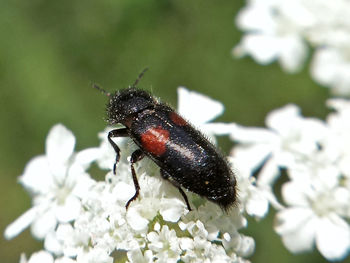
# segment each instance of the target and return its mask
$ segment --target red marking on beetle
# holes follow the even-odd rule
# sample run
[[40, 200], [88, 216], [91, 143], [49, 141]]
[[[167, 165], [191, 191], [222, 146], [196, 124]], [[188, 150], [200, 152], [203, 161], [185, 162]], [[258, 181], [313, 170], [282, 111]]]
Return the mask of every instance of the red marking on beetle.
[[170, 118], [176, 125], [183, 126], [187, 125], [187, 122], [180, 116], [175, 112], [171, 112], [169, 116]]
[[141, 139], [142, 146], [149, 152], [155, 155], [160, 156], [165, 153], [166, 149], [166, 144], [169, 140], [169, 131], [165, 130], [160, 127], [154, 127], [149, 129], [144, 133], [142, 134]]

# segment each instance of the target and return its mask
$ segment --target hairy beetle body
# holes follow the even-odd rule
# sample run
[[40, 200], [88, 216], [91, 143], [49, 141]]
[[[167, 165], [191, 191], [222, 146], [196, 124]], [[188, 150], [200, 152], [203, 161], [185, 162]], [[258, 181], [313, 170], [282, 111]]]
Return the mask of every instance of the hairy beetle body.
[[140, 190], [133, 164], [142, 159], [145, 155], [151, 158], [160, 168], [161, 175], [179, 189], [186, 202], [188, 209], [191, 210], [187, 197], [181, 187], [200, 195], [217, 204], [226, 210], [236, 202], [236, 179], [226, 160], [213, 144], [208, 141], [204, 136], [169, 106], [158, 101], [148, 92], [135, 88], [138, 79], [134, 85], [126, 89], [118, 91], [114, 94], [105, 93], [111, 98], [107, 107], [108, 120], [110, 124], [122, 123], [126, 127], [109, 131], [108, 138], [116, 153], [116, 159], [114, 170], [119, 160], [120, 150], [111, 138], [116, 137], [130, 137], [140, 147], [131, 155], [131, 169], [136, 192], [126, 205], [127, 208], [131, 202], [137, 198]]

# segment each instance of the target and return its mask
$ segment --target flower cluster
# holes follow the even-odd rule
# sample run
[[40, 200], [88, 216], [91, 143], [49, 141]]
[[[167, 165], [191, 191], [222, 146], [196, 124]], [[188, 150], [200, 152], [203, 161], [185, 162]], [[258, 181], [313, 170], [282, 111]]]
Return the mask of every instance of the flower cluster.
[[350, 250], [350, 149], [350, 126], [348, 121], [350, 117], [350, 102], [342, 99], [333, 99], [328, 101], [328, 105], [335, 110], [328, 117], [326, 121], [310, 118], [305, 118], [301, 116], [299, 108], [294, 105], [288, 105], [269, 114], [266, 119], [267, 129], [236, 126], [231, 136], [239, 145], [232, 150], [235, 162], [258, 171], [257, 184], [264, 189], [270, 190], [270, 199], [272, 184], [281, 176], [289, 176], [281, 189], [284, 202], [284, 206], [275, 206], [278, 210], [276, 217], [275, 231], [280, 235], [284, 244], [291, 252], [296, 253], [314, 249], [315, 244], [322, 255], [329, 260], [339, 260], [345, 258]]
[[[95, 180], [91, 175], [90, 165], [96, 162], [101, 169], [111, 169], [115, 160], [115, 153], [107, 140], [108, 128], [100, 134], [101, 146], [74, 152], [75, 140], [73, 133], [59, 123], [51, 129], [46, 140], [46, 154], [32, 159], [27, 165], [19, 181], [32, 197], [32, 207], [5, 229], [5, 237], [10, 240], [30, 225], [32, 234], [35, 238], [44, 240], [44, 248], [27, 259], [25, 255], [21, 256], [20, 263], [53, 262], [57, 263], [92, 262], [110, 263], [117, 259], [130, 262], [202, 262], [247, 262], [246, 258], [253, 253], [255, 245], [253, 239], [237, 232], [242, 228], [247, 226], [247, 220], [243, 217], [244, 205], [238, 204], [227, 213], [223, 212], [218, 206], [200, 199], [192, 205], [195, 211], [188, 211], [181, 194], [167, 181], [161, 179], [158, 167], [149, 160], [143, 160], [136, 167], [138, 179], [141, 189], [139, 198], [133, 202], [126, 211], [125, 204], [135, 193], [128, 160], [133, 146], [126, 138], [115, 138], [116, 142], [121, 149], [122, 157], [116, 168], [116, 176], [110, 170], [103, 180]], [[223, 111], [223, 107], [220, 103], [180, 87], [179, 92], [179, 110], [181, 114], [190, 117], [195, 124], [212, 138], [217, 133], [229, 132], [231, 125], [208, 123]], [[191, 115], [192, 109], [188, 107], [187, 100], [198, 105], [202, 105], [207, 114]], [[248, 177], [240, 179], [251, 191], [257, 200], [254, 183]], [[252, 204], [248, 212], [259, 215], [264, 214], [259, 207], [255, 209]], [[191, 202], [196, 196], [188, 193]], [[250, 198], [246, 196], [244, 202], [250, 203]]]
[[333, 92], [337, 94], [350, 95], [350, 23], [348, 18], [350, 11], [350, 2], [346, 0], [327, 1], [323, 0], [314, 1], [310, 0], [250, 0], [240, 12], [237, 18], [237, 26], [246, 33], [239, 44], [234, 48], [233, 52], [236, 56], [251, 55], [258, 63], [265, 64], [278, 60], [284, 70], [291, 72], [298, 70], [306, 60], [309, 46], [314, 49], [311, 66], [312, 77], [320, 84], [331, 88]]
[[[277, 211], [274, 229], [280, 235], [285, 246], [294, 253], [312, 250], [315, 246], [327, 260], [339, 260], [345, 258], [350, 250], [350, 123], [350, 102], [342, 99], [330, 99], [327, 105], [333, 109], [325, 121], [303, 117], [296, 105], [287, 105], [270, 113], [265, 120], [267, 128], [245, 127], [232, 123], [209, 123], [223, 111], [223, 105], [200, 94], [179, 87], [179, 111], [212, 139], [216, 135], [228, 134], [235, 144], [228, 158], [235, 172], [238, 188], [238, 203], [226, 214], [216, 205], [198, 198], [195, 194], [187, 193], [194, 210], [189, 212], [180, 193], [168, 182], [161, 179], [157, 166], [149, 160], [143, 160], [137, 167], [138, 179], [141, 189], [139, 198], [126, 210], [124, 205], [135, 193], [128, 158], [133, 150], [132, 143], [124, 138], [115, 138], [122, 151], [122, 157], [117, 167], [117, 175], [109, 171], [103, 180], [98, 181], [91, 178], [89, 166], [95, 162], [102, 170], [112, 168], [116, 155], [107, 140], [108, 128], [100, 134], [101, 146], [74, 153], [75, 138], [72, 133], [60, 124], [53, 127], [47, 138], [45, 155], [36, 157], [28, 163], [19, 181], [32, 196], [34, 205], [6, 229], [4, 236], [10, 240], [30, 225], [34, 238], [44, 239], [44, 250], [34, 253], [28, 261], [25, 256], [21, 255], [21, 263], [53, 262], [58, 263], [89, 262], [111, 263], [116, 259], [132, 262], [248, 262], [247, 258], [254, 252], [255, 243], [253, 239], [238, 232], [248, 224], [245, 215], [260, 219], [267, 215], [270, 205]], [[278, 200], [273, 190], [276, 182], [282, 177], [284, 182], [281, 189], [283, 200]], [[196, 116], [191, 109], [190, 104], [203, 105], [201, 114]]]
[[[257, 175], [256, 183], [260, 191], [277, 210], [275, 230], [281, 237], [284, 244], [292, 252], [297, 253], [313, 249], [315, 245], [322, 255], [329, 260], [337, 260], [345, 258], [350, 250], [350, 164], [349, 138], [350, 127], [347, 123], [350, 116], [350, 102], [342, 99], [330, 99], [327, 104], [333, 111], [324, 122], [318, 119], [301, 117], [299, 108], [294, 105], [288, 105], [269, 114], [266, 119], [266, 129], [236, 126], [230, 135], [239, 145], [231, 152], [235, 163], [250, 173], [254, 170]], [[258, 63], [265, 64], [278, 60], [284, 70], [291, 72], [299, 70], [307, 57], [308, 45], [314, 49], [311, 65], [311, 73], [316, 82], [331, 88], [335, 94], [350, 96], [350, 59], [349, 55], [350, 37], [350, 25], [348, 17], [350, 10], [350, 2], [346, 0], [329, 1], [273, 0], [262, 1], [250, 0], [237, 16], [237, 26], [246, 33], [233, 51], [236, 56], [251, 55]], [[287, 182], [282, 185], [281, 193], [284, 201], [283, 205], [279, 203], [272, 191], [274, 182], [282, 176], [287, 176]], [[248, 198], [245, 208], [250, 216], [249, 207], [254, 198]]]

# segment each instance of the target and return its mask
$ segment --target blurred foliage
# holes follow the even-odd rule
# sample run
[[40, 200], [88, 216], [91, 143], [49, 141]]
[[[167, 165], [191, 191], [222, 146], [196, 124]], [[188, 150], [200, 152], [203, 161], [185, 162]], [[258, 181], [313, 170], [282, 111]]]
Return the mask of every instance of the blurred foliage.
[[[111, 91], [126, 87], [134, 81], [141, 70], [146, 66], [150, 69], [140, 83], [140, 87], [150, 91], [176, 106], [176, 88], [181, 85], [208, 95], [224, 103], [226, 110], [220, 121], [232, 121], [246, 125], [263, 125], [266, 114], [271, 110], [289, 103], [295, 103], [301, 107], [304, 115], [324, 117], [327, 111], [324, 104], [329, 92], [317, 86], [310, 78], [306, 69], [295, 75], [284, 74], [278, 65], [260, 66], [248, 58], [236, 59], [231, 56], [231, 48], [239, 42], [241, 34], [234, 25], [234, 18], [245, 2], [241, 1], [167, 0], [151, 0], [147, 1], [117, 0], [84, 1], [70, 0], [53, 1], [35, 0], [0, 1], [0, 64], [1, 146], [1, 212], [0, 229], [2, 233], [6, 226], [31, 206], [29, 196], [17, 182], [17, 178], [23, 171], [25, 165], [32, 157], [44, 153], [45, 138], [50, 128], [57, 123], [63, 123], [77, 136], [77, 150], [98, 145], [97, 133], [105, 128], [104, 115], [105, 97], [91, 87], [91, 83], [96, 83]], [[256, 237], [256, 253], [252, 258], [252, 262], [323, 262], [322, 257], [315, 252], [298, 256], [291, 255], [283, 246], [279, 237], [272, 231], [273, 217], [269, 217], [261, 222], [250, 220], [249, 227], [244, 232]], [[18, 262], [20, 253], [24, 252], [28, 255], [42, 247], [42, 242], [33, 240], [28, 229], [14, 240], [6, 241], [1, 236], [0, 253], [2, 262]], [[227, 152], [231, 145], [223, 145]]]

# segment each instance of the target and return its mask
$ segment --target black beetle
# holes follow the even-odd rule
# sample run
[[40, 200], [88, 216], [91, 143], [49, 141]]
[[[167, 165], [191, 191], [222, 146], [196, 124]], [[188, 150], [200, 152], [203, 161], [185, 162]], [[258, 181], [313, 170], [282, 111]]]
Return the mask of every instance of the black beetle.
[[137, 84], [146, 70], [144, 70], [131, 87], [111, 94], [95, 85], [94, 87], [106, 94], [110, 98], [107, 108], [108, 121], [111, 126], [118, 123], [124, 124], [124, 128], [115, 129], [109, 132], [108, 139], [116, 153], [116, 160], [113, 168], [114, 174], [120, 157], [120, 149], [111, 138], [116, 137], [130, 137], [140, 148], [133, 152], [130, 159], [132, 176], [136, 192], [132, 198], [126, 203], [126, 208], [138, 197], [140, 189], [135, 171], [134, 164], [146, 155], [152, 159], [160, 168], [161, 176], [169, 181], [178, 188], [186, 203], [189, 210], [191, 210], [186, 194], [181, 187], [198, 194], [217, 204], [226, 211], [236, 202], [236, 179], [225, 157], [201, 133], [185, 120], [169, 106], [159, 101], [149, 93], [143, 90], [136, 88]]

